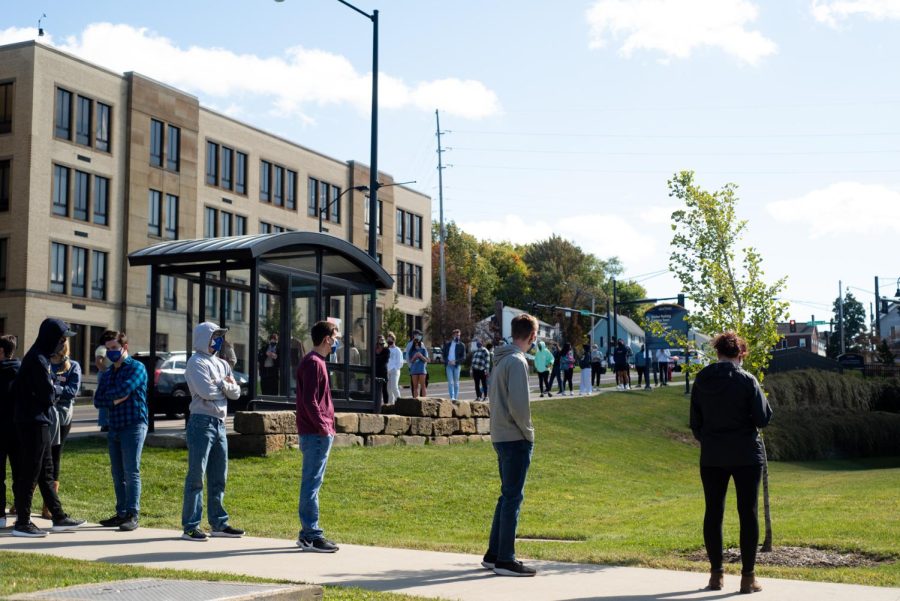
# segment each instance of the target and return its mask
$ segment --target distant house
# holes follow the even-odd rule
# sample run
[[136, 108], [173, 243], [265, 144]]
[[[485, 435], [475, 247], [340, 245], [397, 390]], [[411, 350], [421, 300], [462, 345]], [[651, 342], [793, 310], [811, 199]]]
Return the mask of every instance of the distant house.
[[[612, 330], [614, 322], [611, 319], [609, 327], [611, 337], [614, 338], [622, 339], [626, 346], [630, 347], [633, 352], [637, 352], [645, 342], [645, 334], [642, 328], [638, 324], [628, 317], [623, 315], [619, 315], [614, 318], [617, 322], [617, 329], [614, 333]], [[607, 324], [605, 319], [600, 319], [596, 321], [593, 331], [593, 339], [601, 351], [605, 353], [609, 351], [609, 341], [607, 338]]]
[[886, 313], [882, 311], [879, 316], [880, 320], [880, 338], [886, 340], [893, 353], [900, 356], [900, 304], [893, 304]]
[[[501, 337], [507, 340], [510, 340], [511, 328], [511, 322], [513, 318], [526, 312], [526, 311], [504, 305], [501, 319], [502, 330]], [[559, 326], [538, 320], [539, 325], [538, 334], [538, 339], [547, 342], [560, 340], [561, 335]], [[480, 321], [475, 324], [475, 338], [485, 341], [493, 339], [494, 334], [491, 328], [492, 321], [494, 318], [494, 314], [491, 315]]]
[[790, 331], [791, 326], [789, 322], [777, 323], [777, 331], [780, 337], [779, 341], [775, 346], [776, 350], [781, 349], [796, 348], [822, 356], [826, 356], [826, 349], [824, 341], [816, 326], [811, 326], [804, 322], [795, 322], [795, 332]]

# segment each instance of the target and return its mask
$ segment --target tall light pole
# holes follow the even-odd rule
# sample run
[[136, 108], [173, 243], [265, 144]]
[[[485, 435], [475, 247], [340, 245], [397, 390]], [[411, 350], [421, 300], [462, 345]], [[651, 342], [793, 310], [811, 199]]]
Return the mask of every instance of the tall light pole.
[[[376, 248], [377, 232], [377, 191], [379, 187], [378, 181], [377, 150], [377, 109], [378, 87], [378, 21], [379, 11], [375, 10], [369, 14], [345, 0], [336, 0], [369, 20], [373, 23], [372, 81], [371, 122], [370, 153], [370, 160], [369, 207], [370, 223], [368, 245], [368, 253], [373, 259], [377, 258]], [[274, 0], [279, 3], [285, 0]]]
[[324, 231], [323, 222], [323, 215], [328, 213], [329, 209], [334, 203], [339, 202], [340, 198], [349, 192], [353, 191], [366, 192], [369, 190], [368, 186], [360, 185], [358, 186], [354, 186], [343, 191], [335, 198], [328, 202], [326, 202], [324, 206], [318, 208], [318, 219], [319, 225], [318, 230], [320, 234]]

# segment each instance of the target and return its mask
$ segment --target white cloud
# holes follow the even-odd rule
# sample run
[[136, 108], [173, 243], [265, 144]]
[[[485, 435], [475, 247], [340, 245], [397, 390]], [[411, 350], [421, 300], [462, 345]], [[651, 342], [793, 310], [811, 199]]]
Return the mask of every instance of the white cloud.
[[658, 205], [650, 206], [640, 211], [639, 216], [641, 222], [656, 224], [667, 224], [671, 223], [671, 216], [673, 212], [683, 207], [683, 205], [671, 204], [673, 205]]
[[[268, 97], [276, 113], [309, 119], [307, 114], [309, 105], [349, 104], [366, 113], [371, 106], [371, 73], [359, 73], [345, 57], [317, 49], [294, 47], [287, 49], [283, 56], [263, 57], [251, 54], [238, 54], [223, 48], [190, 46], [185, 48], [171, 40], [147, 29], [124, 24], [95, 23], [89, 25], [77, 36], [70, 36], [62, 43], [55, 43], [48, 37], [40, 38], [44, 42], [115, 71], [134, 71], [204, 97], [206, 103], [209, 97], [237, 106], [246, 97]], [[431, 111], [438, 107], [447, 113], [465, 118], [475, 119], [498, 113], [501, 106], [496, 94], [479, 81], [448, 79], [418, 82], [410, 85], [391, 75], [379, 72], [379, 107], [389, 109], [414, 108]], [[29, 28], [10, 28], [0, 32], [0, 43], [35, 39], [36, 30]]]
[[810, 9], [813, 16], [817, 21], [824, 23], [833, 27], [837, 27], [839, 21], [856, 16], [863, 16], [872, 20], [900, 19], [900, 1], [896, 0], [812, 0]]
[[631, 222], [619, 216], [599, 214], [589, 214], [561, 218], [551, 221], [529, 219], [527, 222], [517, 215], [506, 215], [503, 219], [460, 222], [460, 227], [477, 238], [498, 241], [506, 240], [523, 244], [545, 239], [555, 234], [571, 241], [587, 251], [602, 259], [618, 256], [627, 267], [642, 265], [658, 251], [656, 239], [638, 231]]
[[814, 190], [800, 197], [772, 202], [767, 205], [768, 212], [778, 221], [785, 223], [796, 223], [808, 229], [811, 238], [852, 234], [872, 237], [884, 234], [891, 235], [900, 234], [900, 191], [881, 186], [850, 182], [841, 182], [819, 190]]
[[746, 0], [598, 0], [587, 10], [587, 19], [591, 29], [590, 47], [595, 48], [605, 47], [609, 40], [624, 38], [618, 52], [628, 58], [637, 50], [657, 51], [663, 54], [662, 61], [667, 63], [671, 58], [688, 59], [694, 50], [704, 47], [717, 48], [749, 64], [757, 64], [759, 60], [776, 52], [777, 44], [757, 30], [748, 30], [748, 24], [756, 20], [758, 13], [757, 5]]

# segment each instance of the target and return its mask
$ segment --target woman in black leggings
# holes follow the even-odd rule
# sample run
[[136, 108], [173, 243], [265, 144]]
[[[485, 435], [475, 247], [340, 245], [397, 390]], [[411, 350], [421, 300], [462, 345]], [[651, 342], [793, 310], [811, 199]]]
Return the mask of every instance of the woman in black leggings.
[[571, 344], [567, 342], [563, 346], [560, 353], [560, 366], [562, 378], [560, 382], [560, 386], [559, 395], [565, 395], [566, 384], [568, 384], [569, 394], [571, 397], [573, 394], [573, 375], [575, 363], [574, 355]]
[[734, 478], [740, 526], [740, 544], [742, 563], [741, 593], [759, 592], [762, 587], [755, 578], [755, 558], [759, 538], [758, 511], [758, 490], [766, 459], [758, 429], [766, 426], [771, 419], [772, 410], [756, 378], [741, 368], [742, 357], [746, 354], [746, 343], [733, 332], [723, 332], [712, 341], [718, 353], [718, 362], [705, 367], [697, 376], [692, 392], [690, 419], [691, 428], [700, 445], [700, 473], [706, 504], [703, 530], [705, 546], [710, 563], [711, 573], [708, 589], [721, 590], [724, 584], [722, 527], [728, 482]]
[[[50, 362], [51, 374], [54, 379], [56, 398], [54, 409], [55, 423], [51, 424], [50, 431], [51, 438], [52, 478], [54, 490], [58, 492], [59, 488], [61, 458], [62, 448], [71, 429], [74, 401], [80, 390], [82, 375], [79, 363], [69, 357], [69, 343], [67, 338], [60, 352], [50, 356]], [[49, 509], [45, 504], [42, 510], [42, 518], [53, 519]]]

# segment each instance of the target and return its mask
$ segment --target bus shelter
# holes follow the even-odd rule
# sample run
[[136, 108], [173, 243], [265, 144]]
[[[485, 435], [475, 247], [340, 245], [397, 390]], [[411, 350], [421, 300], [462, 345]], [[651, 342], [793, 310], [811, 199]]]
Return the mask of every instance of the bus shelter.
[[[174, 280], [186, 283], [187, 300], [184, 315], [186, 350], [190, 356], [193, 326], [208, 319], [230, 329], [226, 340], [239, 350], [239, 365], [248, 373], [250, 406], [258, 409], [275, 408], [294, 401], [296, 389], [296, 368], [302, 356], [312, 348], [310, 329], [316, 321], [326, 319], [337, 324], [342, 334], [342, 345], [327, 357], [335, 406], [356, 411], [374, 411], [381, 399], [375, 377], [374, 357], [376, 292], [393, 288], [393, 279], [378, 262], [350, 243], [327, 234], [308, 231], [164, 242], [129, 254], [130, 266], [149, 266], [150, 340], [151, 365], [158, 355], [157, 333], [160, 320], [160, 296], [175, 289]], [[164, 317], [171, 320], [172, 311], [166, 311]]]

